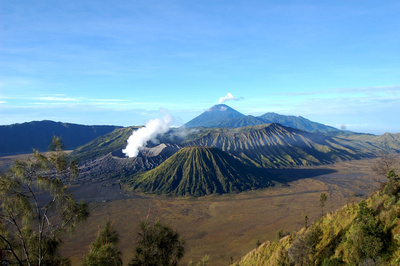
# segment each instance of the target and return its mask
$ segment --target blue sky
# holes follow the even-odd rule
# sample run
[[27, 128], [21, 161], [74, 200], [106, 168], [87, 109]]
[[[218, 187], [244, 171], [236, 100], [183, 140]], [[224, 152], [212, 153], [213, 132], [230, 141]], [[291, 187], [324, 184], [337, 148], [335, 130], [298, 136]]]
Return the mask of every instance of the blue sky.
[[220, 98], [230, 93], [237, 99], [224, 102], [244, 114], [259, 115], [269, 112], [306, 117], [311, 120], [337, 127], [345, 126], [349, 130], [379, 134], [387, 132], [400, 133], [400, 1], [154, 1], [150, 0], [78, 1], [29, 1], [1, 0], [0, 5], [0, 125], [44, 119], [83, 124], [141, 125], [146, 121], [160, 116], [159, 109], [166, 108], [175, 119], [175, 125], [187, 122], [218, 102]]

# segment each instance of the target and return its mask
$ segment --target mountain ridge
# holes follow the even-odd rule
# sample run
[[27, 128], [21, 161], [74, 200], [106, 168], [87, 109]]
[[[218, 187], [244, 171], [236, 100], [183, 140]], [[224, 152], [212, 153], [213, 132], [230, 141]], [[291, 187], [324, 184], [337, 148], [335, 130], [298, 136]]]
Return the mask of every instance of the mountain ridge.
[[302, 165], [308, 165], [327, 164], [343, 160], [359, 159], [364, 156], [366, 157], [373, 156], [373, 153], [362, 151], [356, 147], [347, 147], [348, 143], [343, 140], [338, 139], [297, 129], [286, 127], [276, 123], [251, 127], [253, 126], [234, 129], [228, 132], [220, 132], [210, 129], [208, 133], [196, 139], [183, 143], [186, 146], [203, 146], [216, 147], [236, 156], [248, 164], [260, 167], [290, 167]]
[[48, 150], [48, 147], [54, 135], [55, 136], [60, 137], [65, 145], [65, 149], [70, 150], [74, 149], [98, 137], [113, 131], [113, 130], [122, 127], [116, 126], [107, 126], [97, 125], [90, 126], [70, 123], [56, 122], [48, 120], [41, 121], [35, 121], [23, 123], [0, 126], [0, 156], [11, 155], [25, 153], [31, 153], [33, 148], [43, 152]]
[[[272, 112], [268, 112], [260, 116], [245, 115], [238, 112], [232, 108], [226, 105], [215, 105], [198, 116], [183, 125], [188, 128], [197, 127], [207, 127], [211, 128], [218, 127], [229, 127], [234, 128], [255, 125], [274, 123], [278, 123], [287, 126], [311, 132], [320, 133], [340, 132], [340, 130], [333, 127], [309, 120], [301, 116], [285, 115], [281, 115]], [[227, 110], [228, 115], [223, 114]]]

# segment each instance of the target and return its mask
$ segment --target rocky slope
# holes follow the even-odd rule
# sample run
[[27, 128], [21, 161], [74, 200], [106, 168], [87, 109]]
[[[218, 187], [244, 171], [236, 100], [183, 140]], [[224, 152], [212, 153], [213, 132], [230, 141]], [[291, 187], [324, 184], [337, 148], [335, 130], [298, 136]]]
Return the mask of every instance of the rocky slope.
[[150, 170], [158, 166], [177, 151], [180, 149], [176, 146], [164, 144], [161, 144], [152, 148], [144, 148], [137, 157], [131, 158], [125, 157], [119, 149], [115, 151], [91, 160], [87, 160], [78, 167], [80, 172], [79, 177], [79, 181], [96, 181], [109, 178], [122, 178], [133, 174], [137, 172]]

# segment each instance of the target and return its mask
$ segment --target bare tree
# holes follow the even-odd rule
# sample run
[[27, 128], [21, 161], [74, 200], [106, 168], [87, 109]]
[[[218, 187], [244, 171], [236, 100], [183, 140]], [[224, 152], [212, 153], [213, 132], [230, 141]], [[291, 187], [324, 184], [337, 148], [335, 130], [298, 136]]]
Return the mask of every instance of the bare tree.
[[389, 171], [390, 170], [395, 167], [399, 160], [398, 158], [398, 154], [395, 153], [388, 150], [383, 150], [385, 151], [380, 152], [375, 162], [372, 166], [371, 168], [373, 172], [380, 176], [386, 176]]

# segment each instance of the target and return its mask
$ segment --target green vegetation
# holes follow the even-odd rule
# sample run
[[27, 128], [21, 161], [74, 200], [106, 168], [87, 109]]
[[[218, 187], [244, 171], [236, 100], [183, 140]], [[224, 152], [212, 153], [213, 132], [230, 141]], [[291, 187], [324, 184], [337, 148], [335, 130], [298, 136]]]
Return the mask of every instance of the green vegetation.
[[355, 134], [347, 136], [345, 135], [338, 135], [338, 137], [343, 138], [345, 138], [351, 141], [360, 141], [365, 143], [369, 143], [374, 146], [387, 151], [391, 151], [400, 152], [400, 133], [393, 134], [389, 133], [385, 133], [385, 134], [377, 136], [378, 135], [360, 134]]
[[226, 153], [217, 148], [195, 147], [188, 147], [177, 152], [156, 168], [147, 172], [128, 178], [123, 181], [127, 186], [135, 190], [140, 191], [160, 194], [201, 196], [218, 193], [218, 194], [234, 192], [239, 192], [252, 189], [269, 187], [273, 185], [272, 179], [273, 175], [267, 172], [266, 170], [248, 166]]
[[159, 221], [157, 221], [153, 224], [146, 222], [140, 222], [140, 231], [138, 235], [139, 240], [135, 248], [135, 253], [134, 257], [129, 264], [130, 266], [149, 265], [177, 265], [179, 261], [183, 258], [185, 251], [184, 245], [185, 241], [181, 239], [178, 233], [174, 231], [168, 226], [163, 224]]
[[82, 146], [78, 148], [71, 153], [71, 157], [72, 157], [80, 161], [83, 161], [96, 158], [117, 150], [121, 150], [126, 147], [127, 143], [126, 144], [127, 139], [131, 136], [133, 130], [135, 130], [139, 127], [128, 127], [126, 128], [122, 128], [116, 129], [109, 133], [97, 138]]
[[329, 213], [317, 220], [309, 227], [301, 230], [279, 240], [264, 243], [259, 248], [245, 256], [237, 265], [359, 265], [398, 265], [400, 261], [400, 179], [393, 169], [387, 173], [388, 182], [382, 191], [379, 191], [369, 198], [356, 204], [350, 204], [333, 213]]
[[326, 200], [327, 202], [327, 197], [326, 193], [321, 193], [319, 200], [319, 204], [321, 208], [321, 212], [323, 216], [324, 214], [324, 209]]
[[66, 259], [60, 257], [58, 251], [61, 241], [60, 237], [68, 230], [73, 230], [76, 224], [86, 219], [88, 215], [87, 205], [83, 203], [77, 205], [72, 195], [66, 191], [66, 184], [76, 173], [76, 164], [68, 162], [66, 154], [62, 150], [63, 146], [59, 138], [54, 137], [51, 146], [51, 152], [48, 157], [35, 151], [29, 159], [22, 161], [16, 161], [7, 174], [0, 177], [0, 247], [9, 250], [13, 256], [8, 257], [9, 262], [21, 265], [57, 265], [65, 263]]
[[118, 249], [119, 235], [113, 227], [109, 221], [108, 221], [103, 229], [99, 231], [97, 239], [92, 243], [90, 251], [85, 258], [83, 264], [85, 266], [106, 266], [113, 265], [117, 266], [122, 265], [121, 253]]
[[[183, 258], [185, 251], [184, 246], [185, 242], [176, 231], [174, 231], [168, 226], [157, 220], [153, 225], [146, 221], [142, 221], [139, 226], [140, 230], [137, 235], [137, 243], [134, 250], [134, 257], [129, 264], [133, 266], [138, 265], [177, 265], [179, 261]], [[122, 258], [121, 259], [122, 254], [117, 247], [120, 240], [119, 235], [110, 222], [108, 221], [103, 229], [99, 230], [98, 237], [91, 245], [90, 251], [85, 257], [83, 264], [85, 266], [103, 266], [114, 265], [116, 266], [123, 265]]]
[[[188, 266], [194, 266], [192, 265], [199, 266], [204, 266], [209, 264], [210, 260], [210, 259], [209, 255], [204, 255], [195, 265], [193, 261], [189, 261]], [[231, 256], [230, 264], [232, 264], [233, 260], [233, 259]]]

